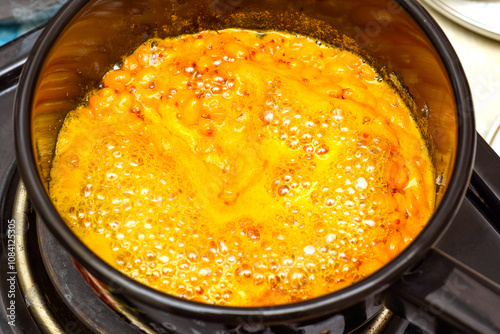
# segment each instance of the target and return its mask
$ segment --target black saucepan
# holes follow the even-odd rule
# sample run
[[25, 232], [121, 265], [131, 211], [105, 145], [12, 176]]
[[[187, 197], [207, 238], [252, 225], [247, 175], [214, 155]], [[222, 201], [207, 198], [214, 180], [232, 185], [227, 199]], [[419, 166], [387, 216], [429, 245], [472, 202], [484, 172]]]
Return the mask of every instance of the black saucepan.
[[[441, 29], [416, 0], [302, 0], [298, 1], [278, 0], [74, 0], [68, 2], [49, 23], [38, 40], [24, 68], [17, 93], [15, 123], [17, 156], [20, 172], [38, 216], [79, 264], [81, 271], [106, 300], [145, 332], [182, 333], [342, 333], [351, 331], [378, 312], [384, 305], [435, 332], [443, 326], [453, 326], [464, 331], [500, 332], [500, 325], [495, 313], [500, 309], [498, 287], [432, 247], [448, 226], [462, 202], [471, 176], [476, 138], [472, 103], [467, 81], [457, 56]], [[67, 227], [52, 204], [47, 193], [48, 176], [57, 135], [65, 116], [122, 56], [131, 53], [139, 44], [154, 36], [163, 37], [229, 27], [238, 27], [259, 30], [278, 30], [299, 33], [352, 50], [366, 56], [383, 75], [392, 79], [399, 92], [412, 95], [414, 115], [427, 132], [438, 177], [438, 206], [431, 220], [416, 240], [396, 258], [373, 275], [343, 290], [305, 302], [274, 307], [248, 308], [223, 307], [190, 302], [155, 291], [124, 276], [92, 253]]]

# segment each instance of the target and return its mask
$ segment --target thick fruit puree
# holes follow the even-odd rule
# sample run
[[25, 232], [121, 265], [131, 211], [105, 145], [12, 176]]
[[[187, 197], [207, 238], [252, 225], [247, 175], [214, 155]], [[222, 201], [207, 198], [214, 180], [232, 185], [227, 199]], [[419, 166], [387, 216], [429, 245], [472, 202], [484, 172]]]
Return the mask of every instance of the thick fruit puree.
[[101, 87], [89, 93], [83, 105], [68, 114], [58, 138], [57, 149], [51, 172], [50, 195], [60, 213], [70, 227], [92, 251], [118, 270], [138, 281], [166, 293], [200, 302], [237, 306], [275, 305], [301, 301], [341, 289], [369, 275], [398, 255], [424, 227], [434, 208], [435, 189], [433, 168], [422, 136], [405, 103], [389, 84], [381, 79], [370, 65], [356, 54], [304, 37], [284, 33], [223, 30], [165, 39], [151, 39], [105, 75]]

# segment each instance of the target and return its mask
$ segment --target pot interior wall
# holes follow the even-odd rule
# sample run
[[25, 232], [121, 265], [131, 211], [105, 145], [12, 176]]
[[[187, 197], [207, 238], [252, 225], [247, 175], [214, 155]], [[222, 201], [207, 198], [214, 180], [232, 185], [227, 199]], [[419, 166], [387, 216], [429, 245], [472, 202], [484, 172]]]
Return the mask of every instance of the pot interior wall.
[[[83, 6], [84, 1], [74, 1], [69, 6], [77, 16], [62, 18], [69, 22], [65, 28], [55, 25], [48, 28], [61, 30], [60, 36], [53, 44], [39, 75], [32, 103], [32, 137], [40, 174], [47, 188], [48, 176], [58, 132], [67, 113], [80, 103], [88, 90], [98, 86], [103, 75], [126, 54], [130, 54], [137, 46], [152, 37], [165, 37], [198, 32], [204, 30], [234, 27], [261, 30], [275, 30], [292, 32], [310, 36], [325, 42], [353, 50], [367, 57], [382, 74], [393, 81], [403, 95], [408, 94], [400, 83], [404, 83], [413, 98], [410, 102], [415, 116], [428, 136], [437, 173], [445, 183], [450, 179], [454, 161], [457, 138], [457, 114], [453, 92], [445, 69], [435, 49], [420, 27], [404, 9], [406, 2], [399, 3], [385, 0], [311, 0], [305, 1], [267, 0], [93, 0]], [[445, 186], [439, 188], [438, 202], [444, 193]]]

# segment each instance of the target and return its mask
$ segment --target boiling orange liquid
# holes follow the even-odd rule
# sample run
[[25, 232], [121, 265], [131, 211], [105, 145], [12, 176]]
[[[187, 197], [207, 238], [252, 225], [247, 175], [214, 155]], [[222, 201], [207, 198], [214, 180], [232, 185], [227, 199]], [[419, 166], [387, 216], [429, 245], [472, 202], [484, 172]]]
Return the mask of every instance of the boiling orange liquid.
[[103, 87], [89, 94], [87, 103], [69, 113], [60, 133], [51, 173], [50, 196], [66, 222], [88, 247], [115, 268], [136, 280], [166, 293], [196, 301], [233, 306], [261, 306], [297, 302], [338, 290], [369, 275], [395, 257], [419, 233], [430, 217], [434, 206], [435, 189], [432, 165], [421, 134], [402, 100], [363, 59], [350, 52], [325, 45], [305, 37], [273, 32], [261, 33], [239, 30], [224, 30], [161, 40], [150, 40], [124, 59], [121, 67], [109, 72], [103, 79]]

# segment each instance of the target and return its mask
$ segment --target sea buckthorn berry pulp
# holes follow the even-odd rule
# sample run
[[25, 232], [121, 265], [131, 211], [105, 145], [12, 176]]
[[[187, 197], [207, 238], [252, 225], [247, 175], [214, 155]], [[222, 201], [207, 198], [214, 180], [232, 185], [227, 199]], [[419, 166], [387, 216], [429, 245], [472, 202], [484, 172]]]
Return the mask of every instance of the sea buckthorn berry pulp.
[[52, 201], [67, 224], [88, 247], [110, 265], [137, 281], [166, 293], [198, 302], [236, 306], [268, 306], [302, 301], [341, 289], [368, 276], [394, 258], [417, 236], [432, 214], [435, 194], [434, 173], [426, 144], [404, 101], [370, 65], [356, 54], [306, 37], [277, 32], [260, 32], [241, 30], [221, 30], [148, 41], [121, 62], [122, 66], [106, 73], [99, 89], [91, 91], [79, 107], [69, 113], [59, 134], [49, 190]]

